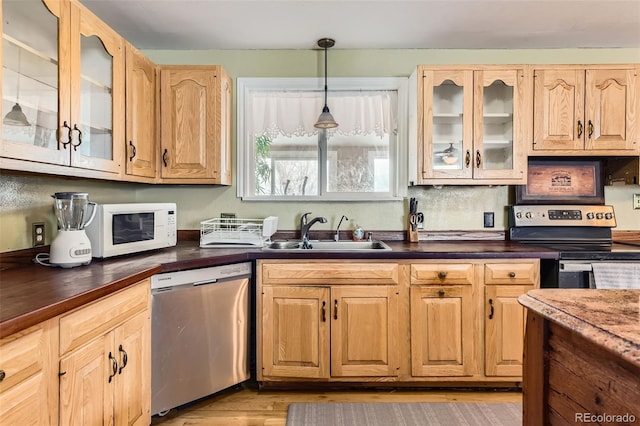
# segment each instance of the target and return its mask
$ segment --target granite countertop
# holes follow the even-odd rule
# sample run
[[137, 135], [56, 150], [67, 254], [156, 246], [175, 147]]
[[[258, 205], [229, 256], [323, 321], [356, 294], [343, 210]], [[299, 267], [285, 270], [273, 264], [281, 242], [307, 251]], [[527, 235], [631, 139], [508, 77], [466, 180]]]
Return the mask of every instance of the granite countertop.
[[556, 289], [535, 289], [519, 297], [519, 302], [524, 306], [545, 318], [566, 328], [582, 336], [593, 343], [606, 349], [636, 366], [640, 366], [640, 290]]
[[326, 252], [311, 251], [285, 252], [258, 248], [230, 249], [201, 249], [197, 240], [180, 241], [176, 247], [104, 260], [94, 259], [90, 265], [68, 269], [52, 268], [30, 263], [2, 270], [0, 284], [0, 339], [11, 334], [91, 302], [157, 273], [206, 267], [259, 259], [333, 259], [414, 259], [445, 258], [449, 259], [522, 258], [558, 258], [556, 251], [505, 241], [422, 241], [416, 244], [400, 241], [384, 241], [391, 247], [392, 251], [366, 252]]

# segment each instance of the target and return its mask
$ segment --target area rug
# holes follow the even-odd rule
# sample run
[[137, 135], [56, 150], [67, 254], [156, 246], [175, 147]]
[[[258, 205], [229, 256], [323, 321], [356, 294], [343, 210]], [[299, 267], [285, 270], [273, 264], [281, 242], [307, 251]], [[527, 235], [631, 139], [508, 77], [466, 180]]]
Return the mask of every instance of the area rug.
[[466, 425], [493, 426], [520, 426], [522, 422], [522, 403], [425, 402], [399, 403], [388, 402], [386, 403], [293, 403], [289, 405], [286, 426], [410, 426], [441, 425], [462, 426]]

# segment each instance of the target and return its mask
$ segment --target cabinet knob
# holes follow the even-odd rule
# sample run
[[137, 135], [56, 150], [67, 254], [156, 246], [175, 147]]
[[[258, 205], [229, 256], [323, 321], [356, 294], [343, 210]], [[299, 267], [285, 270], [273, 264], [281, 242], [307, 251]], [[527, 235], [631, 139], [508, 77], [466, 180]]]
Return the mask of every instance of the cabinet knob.
[[492, 319], [494, 315], [494, 306], [493, 299], [489, 299], [488, 304], [489, 302], [490, 308], [489, 319]]
[[442, 297], [445, 295], [445, 291], [443, 290], [439, 290], [438, 293], [439, 296]]
[[334, 301], [334, 320], [337, 320], [338, 318], [338, 301], [336, 298]]
[[6, 374], [4, 370], [0, 370], [0, 382], [2, 382], [6, 376]]
[[577, 126], [577, 138], [580, 138], [582, 136], [583, 132], [583, 125], [581, 121], [579, 120], [578, 119]]
[[512, 271], [511, 272], [510, 271], [508, 275], [510, 278], [514, 278], [516, 277], [516, 273]]
[[441, 271], [438, 273], [438, 277], [441, 279], [445, 279], [447, 275], [447, 273], [443, 271]]

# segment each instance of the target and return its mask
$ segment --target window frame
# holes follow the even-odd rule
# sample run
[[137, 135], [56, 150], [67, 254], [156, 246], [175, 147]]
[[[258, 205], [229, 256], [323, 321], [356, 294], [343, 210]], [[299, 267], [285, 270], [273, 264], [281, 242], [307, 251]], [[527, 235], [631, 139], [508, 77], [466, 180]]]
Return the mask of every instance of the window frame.
[[[366, 90], [388, 90], [397, 92], [397, 129], [394, 142], [390, 148], [390, 164], [393, 168], [390, 178], [390, 191], [383, 194], [374, 192], [326, 193], [309, 196], [269, 196], [249, 194], [249, 180], [254, 177], [248, 175], [252, 163], [250, 155], [252, 151], [248, 145], [252, 139], [247, 133], [246, 120], [250, 105], [248, 101], [251, 91], [259, 90], [272, 91], [276, 90], [288, 91], [305, 90], [322, 92], [324, 88], [324, 78], [306, 77], [289, 78], [285, 77], [263, 78], [246, 78], [238, 77], [236, 84], [237, 89], [236, 166], [237, 197], [249, 201], [394, 201], [401, 200], [407, 195], [407, 186], [402, 183], [407, 183], [408, 175], [408, 116], [408, 88], [409, 82], [407, 77], [348, 77], [328, 78], [329, 91]], [[321, 150], [318, 159], [320, 169], [319, 184], [326, 178], [326, 150]], [[326, 141], [319, 146], [326, 146]]]

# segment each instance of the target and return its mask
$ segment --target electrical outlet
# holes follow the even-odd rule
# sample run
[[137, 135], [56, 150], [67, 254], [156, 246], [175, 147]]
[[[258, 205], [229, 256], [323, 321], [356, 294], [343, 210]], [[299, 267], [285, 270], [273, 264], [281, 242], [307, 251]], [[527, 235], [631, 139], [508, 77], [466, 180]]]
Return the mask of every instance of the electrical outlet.
[[633, 194], [633, 208], [636, 209], [640, 209], [640, 194]]
[[484, 212], [484, 228], [493, 228], [494, 226], [494, 212]]
[[32, 223], [32, 246], [34, 247], [43, 246], [45, 242], [45, 222]]

